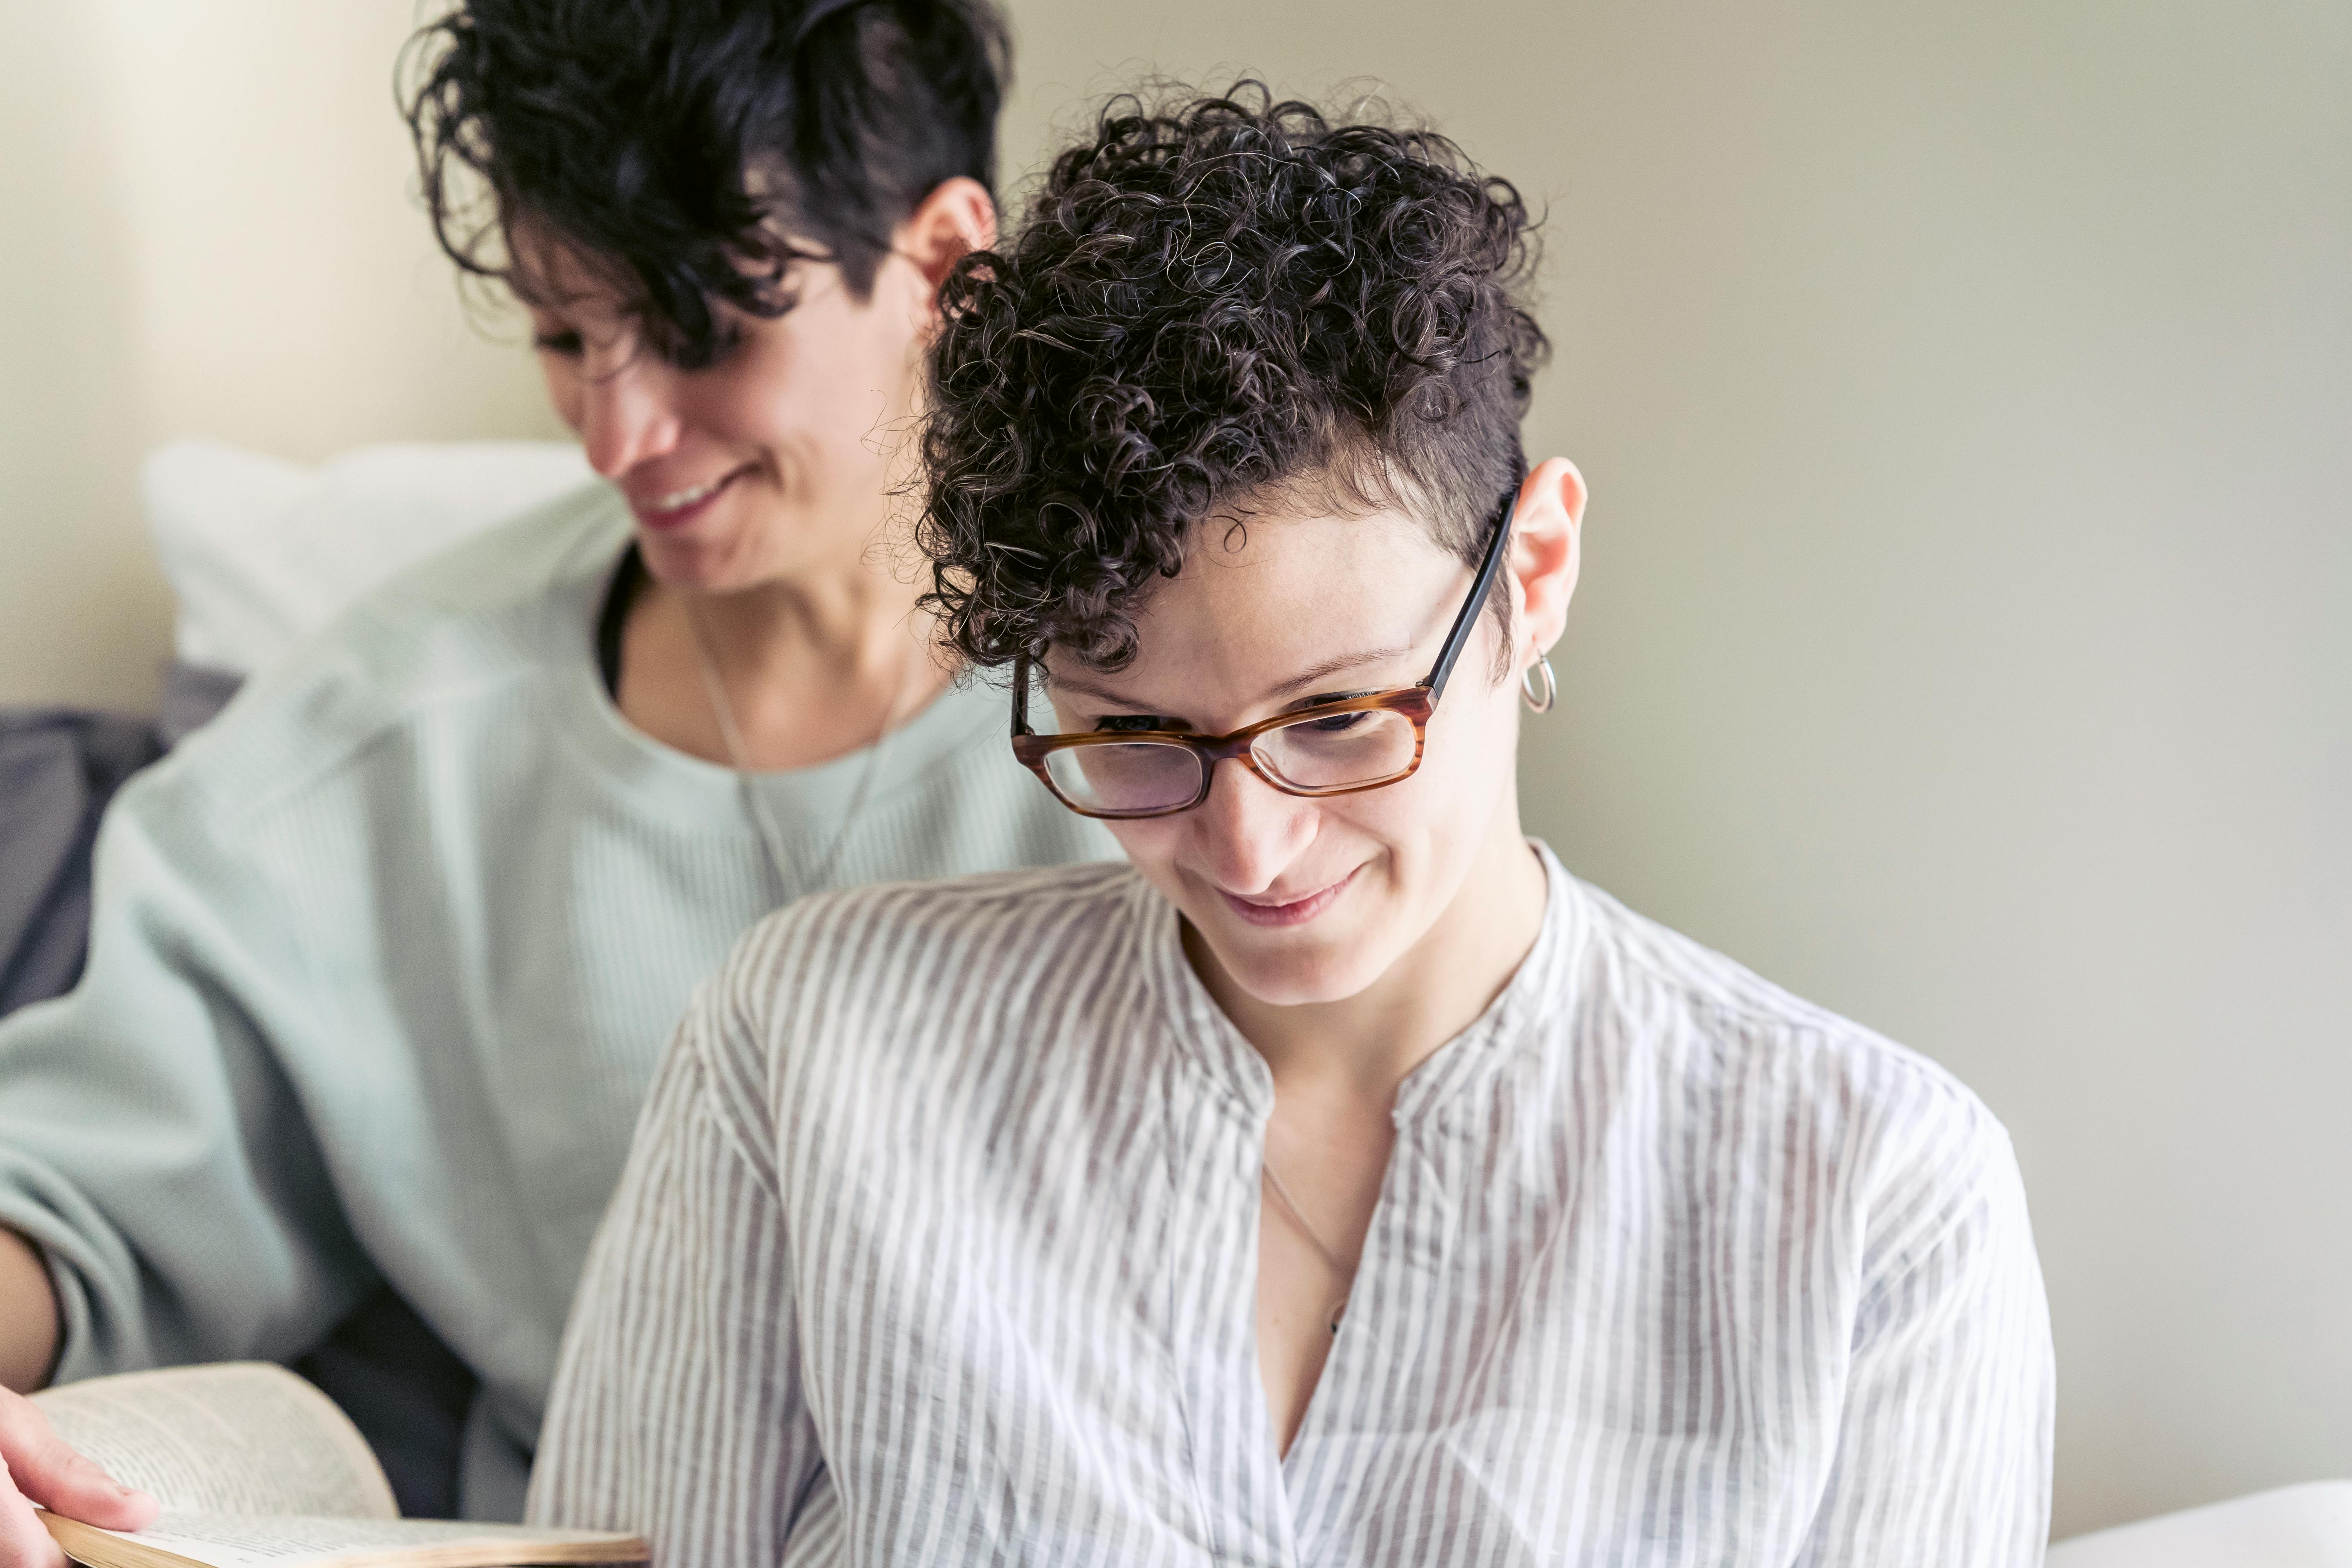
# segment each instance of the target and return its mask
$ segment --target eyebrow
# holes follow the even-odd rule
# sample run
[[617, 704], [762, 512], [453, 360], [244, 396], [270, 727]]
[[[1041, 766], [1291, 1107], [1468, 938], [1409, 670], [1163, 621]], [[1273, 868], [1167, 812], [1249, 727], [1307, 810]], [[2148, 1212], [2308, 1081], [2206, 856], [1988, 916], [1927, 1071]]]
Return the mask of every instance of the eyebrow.
[[[1367, 665], [1402, 658], [1413, 651], [1411, 644], [1360, 651], [1321, 660], [1263, 691], [1260, 700], [1272, 700], [1295, 695], [1345, 670]], [[1079, 677], [1063, 678], [1046, 671], [1047, 687], [1090, 696], [1119, 707], [1139, 710], [1150, 706]]]

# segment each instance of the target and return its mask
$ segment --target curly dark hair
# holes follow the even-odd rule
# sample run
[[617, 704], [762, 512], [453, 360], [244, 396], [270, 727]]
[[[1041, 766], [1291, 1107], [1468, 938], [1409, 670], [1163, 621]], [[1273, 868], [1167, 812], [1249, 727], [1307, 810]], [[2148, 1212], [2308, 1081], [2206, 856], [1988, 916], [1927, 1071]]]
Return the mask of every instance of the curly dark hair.
[[961, 174], [993, 187], [995, 124], [1009, 68], [1004, 23], [988, 0], [468, 0], [411, 39], [400, 65], [402, 103], [415, 142], [425, 197], [439, 243], [462, 270], [533, 298], [531, 268], [517, 258], [515, 225], [527, 219], [586, 256], [625, 293], [656, 351], [687, 367], [712, 363], [730, 340], [719, 302], [769, 318], [791, 308], [785, 268], [801, 256], [837, 261], [856, 297], [866, 297], [894, 228], [940, 183]]
[[[1153, 584], [1179, 573], [1193, 530], [1212, 518], [1240, 529], [1265, 500], [1305, 489], [1345, 516], [1394, 504], [1428, 524], [1443, 544], [1475, 566], [1500, 496], [1525, 473], [1517, 428], [1549, 346], [1522, 299], [1537, 262], [1528, 211], [1513, 185], [1478, 172], [1453, 142], [1429, 130], [1341, 122], [1247, 80], [1222, 98], [1172, 95], [1163, 109], [1127, 95], [1109, 103], [1088, 140], [1056, 157], [1013, 243], [965, 258], [946, 282], [923, 444], [930, 487], [919, 533], [935, 570], [929, 602], [961, 655], [983, 668], [1057, 647], [1098, 668], [1118, 668], [1135, 657], [1134, 611]], [[1496, 605], [1507, 620], [1507, 584], [1498, 578]]]

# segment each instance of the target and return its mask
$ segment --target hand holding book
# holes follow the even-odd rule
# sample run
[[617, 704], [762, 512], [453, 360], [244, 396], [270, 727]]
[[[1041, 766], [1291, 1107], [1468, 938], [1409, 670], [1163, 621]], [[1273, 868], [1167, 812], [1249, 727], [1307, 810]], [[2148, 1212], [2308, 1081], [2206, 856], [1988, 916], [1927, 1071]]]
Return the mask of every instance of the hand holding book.
[[24, 1396], [0, 1389], [0, 1568], [62, 1568], [67, 1558], [46, 1528], [39, 1510], [113, 1531], [136, 1531], [153, 1521], [159, 1509], [156, 1499], [117, 1483], [99, 1464], [79, 1452], [56, 1433], [41, 1408]]
[[[58, 1466], [83, 1479], [45, 1512], [25, 1511], [33, 1534], [12, 1536], [0, 1548], [0, 1568], [58, 1568], [64, 1554], [90, 1568], [507, 1568], [510, 1565], [643, 1563], [646, 1542], [621, 1535], [401, 1519], [383, 1472], [365, 1441], [331, 1400], [294, 1374], [267, 1363], [226, 1363], [101, 1378], [49, 1390], [21, 1405]], [[125, 1494], [117, 1479], [145, 1489]]]

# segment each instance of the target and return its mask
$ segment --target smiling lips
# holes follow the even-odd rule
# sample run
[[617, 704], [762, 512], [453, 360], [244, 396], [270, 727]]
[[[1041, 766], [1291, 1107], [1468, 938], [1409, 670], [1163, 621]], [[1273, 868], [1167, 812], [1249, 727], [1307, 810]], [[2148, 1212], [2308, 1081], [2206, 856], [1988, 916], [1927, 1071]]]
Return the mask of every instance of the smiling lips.
[[1220, 895], [1237, 916], [1255, 926], [1275, 928], [1295, 926], [1310, 921], [1326, 910], [1352, 881], [1355, 872], [1351, 871], [1347, 877], [1303, 899], [1284, 902], [1247, 899], [1220, 889]]
[[647, 500], [630, 497], [633, 512], [645, 526], [656, 531], [670, 531], [686, 525], [702, 513], [735, 480], [749, 469], [737, 468], [709, 483], [682, 489]]

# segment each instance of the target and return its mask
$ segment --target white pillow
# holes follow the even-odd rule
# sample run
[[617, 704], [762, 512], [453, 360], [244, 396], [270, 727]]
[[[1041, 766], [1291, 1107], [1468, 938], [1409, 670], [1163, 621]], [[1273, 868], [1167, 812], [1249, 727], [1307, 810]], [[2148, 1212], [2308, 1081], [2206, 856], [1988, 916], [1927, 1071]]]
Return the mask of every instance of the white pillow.
[[592, 476], [578, 447], [566, 443], [507, 441], [365, 447], [311, 468], [213, 442], [187, 441], [159, 447], [145, 462], [143, 481], [150, 524], [161, 564], [177, 597], [176, 652], [182, 660], [245, 676], [266, 668], [357, 598], [415, 562], [492, 524], [587, 481]]
[[2075, 1538], [2050, 1548], [2047, 1568], [2345, 1568], [2352, 1563], [2352, 1481], [2334, 1480], [2287, 1487]]

